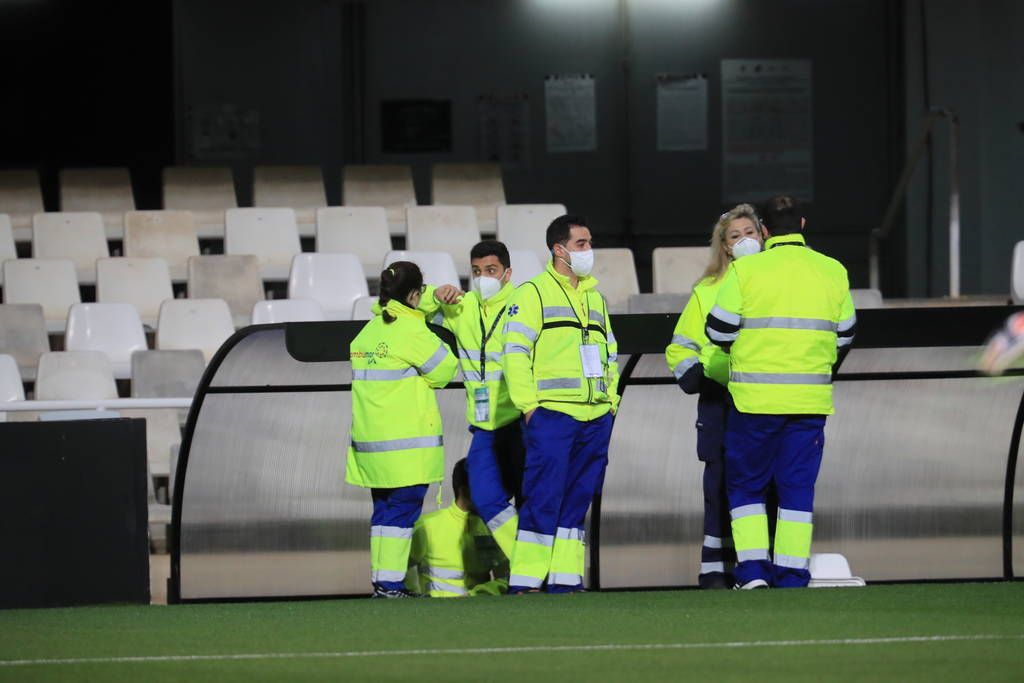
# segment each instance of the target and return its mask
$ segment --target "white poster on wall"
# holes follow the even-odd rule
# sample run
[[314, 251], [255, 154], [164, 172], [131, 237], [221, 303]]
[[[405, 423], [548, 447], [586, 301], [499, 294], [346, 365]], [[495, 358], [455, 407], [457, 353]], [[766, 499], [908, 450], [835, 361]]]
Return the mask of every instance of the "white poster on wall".
[[526, 94], [514, 95], [480, 95], [478, 102], [480, 124], [481, 160], [501, 163], [505, 168], [524, 170], [530, 168], [530, 139], [529, 100]]
[[813, 200], [813, 146], [812, 67], [810, 60], [721, 60], [722, 86], [723, 174], [722, 201], [729, 204], [745, 201], [761, 201], [776, 194], [789, 194], [805, 201]]
[[548, 153], [569, 152], [585, 152], [597, 150], [595, 79], [589, 75], [548, 75], [545, 81], [545, 100], [547, 149]]
[[657, 105], [657, 151], [694, 151], [707, 149], [707, 121], [708, 101], [707, 78], [704, 74], [683, 75], [661, 74], [657, 77], [656, 95]]

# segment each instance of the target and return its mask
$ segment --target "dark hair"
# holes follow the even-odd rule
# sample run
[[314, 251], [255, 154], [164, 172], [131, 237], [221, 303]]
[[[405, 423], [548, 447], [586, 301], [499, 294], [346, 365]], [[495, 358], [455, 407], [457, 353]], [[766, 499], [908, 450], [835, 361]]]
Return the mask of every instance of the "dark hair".
[[564, 242], [570, 238], [570, 226], [587, 227], [587, 221], [584, 217], [575, 215], [564, 215], [554, 219], [546, 230], [546, 242], [548, 250], [552, 250], [556, 244]]
[[485, 240], [478, 243], [471, 249], [470, 258], [472, 260], [493, 256], [497, 257], [502, 266], [507, 269], [511, 266], [509, 251], [506, 246], [502, 242], [494, 240]]
[[[423, 283], [423, 276], [418, 266], [414, 263], [407, 261], [398, 261], [391, 264], [381, 272], [380, 281], [380, 292], [379, 303], [382, 308], [391, 300], [396, 300], [404, 304], [410, 292], [421, 290]], [[385, 311], [382, 315], [386, 324], [392, 323], [396, 318], [390, 313]]]
[[799, 203], [794, 197], [782, 195], [774, 197], [763, 204], [759, 210], [761, 221], [772, 235], [786, 235], [800, 232], [802, 217]]
[[470, 492], [469, 487], [469, 482], [467, 464], [467, 458], [462, 458], [454, 465], [452, 473], [452, 484], [454, 495], [458, 498], [460, 490], [465, 489], [468, 498]]

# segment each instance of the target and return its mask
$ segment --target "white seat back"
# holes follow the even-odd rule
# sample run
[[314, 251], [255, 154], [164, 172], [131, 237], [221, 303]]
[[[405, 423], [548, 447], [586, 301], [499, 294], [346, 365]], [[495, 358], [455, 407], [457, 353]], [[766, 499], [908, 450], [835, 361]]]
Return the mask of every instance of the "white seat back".
[[321, 321], [325, 320], [324, 312], [318, 302], [311, 299], [277, 299], [258, 302], [254, 305], [252, 316], [252, 324], [263, 324], [293, 322]]
[[485, 232], [493, 233], [496, 225], [496, 209], [506, 203], [501, 166], [497, 163], [436, 163], [432, 170], [432, 205], [467, 205], [474, 208], [480, 229]]
[[403, 235], [406, 231], [406, 209], [417, 205], [411, 167], [406, 165], [379, 164], [381, 165], [346, 165], [343, 170], [343, 202], [344, 206], [381, 207], [385, 209], [391, 234]]
[[10, 216], [17, 240], [26, 240], [31, 238], [32, 217], [36, 214], [44, 212], [44, 206], [39, 176], [37, 170], [0, 170], [0, 209]]
[[98, 212], [102, 215], [108, 239], [119, 239], [123, 236], [124, 214], [135, 209], [129, 168], [93, 168], [61, 169], [60, 174], [60, 204], [62, 211], [89, 212]]
[[[8, 214], [0, 214], [0, 266], [5, 261], [9, 259], [16, 259], [17, 255], [10, 217]], [[0, 269], [0, 286], [3, 286], [3, 280], [2, 269]]]
[[411, 251], [445, 251], [451, 255], [456, 266], [456, 270], [460, 277], [468, 278], [470, 273], [469, 254], [471, 250], [481, 239], [474, 208], [468, 206], [424, 206], [407, 209], [408, 232], [407, 237], [407, 248]]
[[249, 324], [252, 310], [255, 303], [264, 299], [264, 291], [257, 257], [252, 255], [203, 255], [190, 258], [188, 262], [188, 297], [196, 299], [220, 299], [226, 301], [238, 328]]
[[4, 301], [8, 304], [38, 304], [42, 306], [48, 332], [63, 332], [70, 306], [81, 301], [75, 267], [72, 261], [65, 259], [17, 259], [4, 262]]
[[34, 380], [40, 355], [50, 350], [49, 341], [42, 307], [38, 304], [10, 304], [0, 304], [0, 354], [11, 355], [19, 366], [22, 378], [27, 381]]
[[163, 208], [168, 209], [190, 210], [195, 218], [199, 237], [208, 238], [223, 237], [224, 231], [225, 213], [227, 209], [237, 207], [237, 201], [232, 170], [227, 167], [165, 167], [163, 174]]
[[35, 398], [39, 400], [105, 400], [118, 398], [114, 374], [108, 356], [102, 352], [90, 350], [51, 352], [41, 355], [35, 387]]
[[128, 379], [131, 375], [131, 357], [134, 352], [147, 350], [147, 345], [144, 330], [137, 311], [133, 305], [122, 303], [80, 303], [72, 306], [69, 312], [65, 337], [65, 349], [69, 351], [100, 351], [108, 357], [115, 377], [119, 379]]
[[628, 309], [628, 302], [631, 295], [639, 293], [639, 286], [632, 250], [624, 248], [594, 249], [595, 263], [592, 275], [598, 279], [598, 290], [605, 296], [610, 313], [625, 313]]
[[1024, 240], [1016, 242], [1013, 252], [1011, 270], [1011, 297], [1014, 304], [1019, 305], [1024, 304]]
[[2, 411], [3, 403], [13, 401], [25, 401], [24, 389], [21, 376], [17, 362], [12, 356], [0, 353], [0, 422], [6, 421], [6, 413]]
[[511, 204], [497, 207], [497, 239], [505, 244], [509, 250], [529, 250], [535, 253], [542, 265], [546, 265], [551, 256], [546, 244], [546, 232], [548, 227], [555, 218], [566, 214], [566, 207], [561, 204]]
[[884, 301], [881, 292], [877, 289], [869, 289], [851, 289], [850, 291], [854, 306], [858, 310], [867, 309], [884, 308]]
[[352, 320], [362, 321], [363, 320], [369, 320], [373, 318], [372, 308], [378, 301], [379, 297], [375, 296], [366, 296], [356, 300], [353, 307]]
[[544, 267], [538, 259], [537, 255], [533, 251], [525, 250], [509, 250], [512, 273], [511, 280], [513, 284], [517, 286], [540, 274], [544, 271]]
[[164, 302], [161, 307], [156, 338], [156, 349], [197, 349], [203, 352], [207, 364], [220, 347], [234, 332], [231, 312], [226, 302], [219, 299], [172, 299]]
[[287, 278], [292, 259], [297, 254], [302, 253], [295, 212], [292, 208], [237, 208], [226, 211], [225, 253], [236, 255], [252, 254], [259, 259], [263, 279], [282, 280]]
[[373, 279], [378, 278], [380, 266], [386, 254], [392, 248], [386, 211], [380, 207], [331, 207], [318, 209], [316, 214], [317, 226], [316, 250], [321, 253], [354, 253], [359, 259], [367, 276]]
[[276, 166], [256, 166], [254, 170], [253, 203], [255, 207], [289, 207], [294, 209], [301, 236], [312, 236], [318, 208], [327, 206], [322, 170], [317, 166]]
[[173, 281], [180, 282], [186, 279], [188, 257], [200, 255], [195, 218], [189, 211], [133, 211], [125, 215], [124, 255], [128, 257], [159, 257], [166, 260]]
[[289, 299], [310, 299], [316, 301], [323, 310], [325, 318], [329, 320], [347, 320], [351, 318], [354, 301], [369, 294], [366, 279], [359, 259], [351, 254], [343, 254], [306, 253], [296, 255], [293, 260], [289, 280]]
[[709, 247], [658, 247], [653, 250], [652, 261], [653, 289], [655, 293], [668, 293], [689, 294], [711, 260], [711, 253]]
[[97, 301], [103, 303], [125, 303], [134, 306], [143, 323], [155, 328], [160, 306], [164, 300], [173, 298], [171, 279], [167, 263], [161, 258], [134, 258], [123, 257], [97, 260]]
[[80, 284], [95, 284], [96, 272], [96, 259], [110, 257], [102, 215], [95, 212], [56, 212], [36, 214], [33, 218], [33, 258], [54, 259], [69, 259], [74, 263]]
[[385, 268], [395, 261], [410, 261], [416, 264], [422, 271], [425, 284], [436, 285], [450, 284], [461, 288], [460, 280], [451, 255], [446, 252], [399, 250], [393, 250], [386, 255], [382, 267]]

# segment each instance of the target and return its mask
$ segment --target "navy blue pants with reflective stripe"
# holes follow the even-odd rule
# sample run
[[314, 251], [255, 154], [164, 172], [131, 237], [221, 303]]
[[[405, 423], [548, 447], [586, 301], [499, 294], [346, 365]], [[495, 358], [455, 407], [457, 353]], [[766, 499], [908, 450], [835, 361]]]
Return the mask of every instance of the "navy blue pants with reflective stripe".
[[724, 453], [724, 440], [726, 417], [732, 400], [723, 386], [703, 376], [701, 380], [697, 417], [697, 456], [704, 464], [703, 482], [704, 504], [704, 538], [701, 551], [701, 568], [698, 580], [701, 587], [711, 587], [729, 584], [732, 578], [732, 568], [735, 562], [735, 553], [732, 547], [729, 506], [726, 494]]
[[[371, 526], [378, 526], [399, 527], [411, 530], [421, 514], [424, 500], [429, 485], [422, 484], [411, 486], [387, 489], [371, 489], [373, 504], [373, 511], [371, 519]], [[380, 581], [375, 583], [386, 590], [399, 590], [405, 588], [404, 581]]]
[[471, 496], [478, 516], [486, 522], [493, 519], [508, 508], [510, 499], [519, 496], [522, 483], [522, 474], [524, 463], [524, 448], [520, 419], [493, 431], [471, 426], [472, 439], [467, 456], [467, 464]]
[[[558, 528], [583, 529], [587, 511], [594, 497], [603, 487], [613, 420], [611, 413], [589, 422], [579, 421], [563, 413], [538, 407], [524, 430], [526, 458], [523, 482], [523, 499], [519, 514], [519, 529], [554, 536]], [[583, 585], [548, 587], [551, 592], [580, 589]], [[510, 586], [510, 591], [528, 587]]]
[[[781, 415], [747, 414], [732, 408], [728, 416], [725, 442], [727, 495], [731, 509], [753, 504], [765, 504], [769, 485], [774, 482], [780, 508], [797, 511], [813, 512], [814, 488], [823, 455], [825, 415]], [[809, 570], [775, 566], [767, 560], [749, 560], [736, 564], [735, 577], [740, 584], [760, 578], [777, 587], [791, 587], [806, 586], [810, 578]]]

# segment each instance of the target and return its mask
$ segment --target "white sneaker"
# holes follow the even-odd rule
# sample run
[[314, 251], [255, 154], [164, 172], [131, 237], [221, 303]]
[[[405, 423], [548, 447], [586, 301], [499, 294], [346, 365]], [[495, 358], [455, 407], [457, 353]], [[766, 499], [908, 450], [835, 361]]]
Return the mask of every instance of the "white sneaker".
[[766, 589], [770, 588], [766, 580], [760, 579], [754, 579], [743, 584], [737, 583], [733, 588], [740, 590]]

